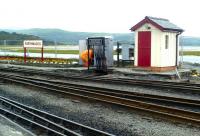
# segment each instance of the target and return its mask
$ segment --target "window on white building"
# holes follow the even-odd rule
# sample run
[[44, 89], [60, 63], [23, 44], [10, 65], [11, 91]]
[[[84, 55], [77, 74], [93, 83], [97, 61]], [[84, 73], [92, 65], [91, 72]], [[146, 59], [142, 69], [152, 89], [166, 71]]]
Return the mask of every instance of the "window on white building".
[[169, 36], [167, 35], [165, 35], [165, 49], [168, 49], [169, 47]]

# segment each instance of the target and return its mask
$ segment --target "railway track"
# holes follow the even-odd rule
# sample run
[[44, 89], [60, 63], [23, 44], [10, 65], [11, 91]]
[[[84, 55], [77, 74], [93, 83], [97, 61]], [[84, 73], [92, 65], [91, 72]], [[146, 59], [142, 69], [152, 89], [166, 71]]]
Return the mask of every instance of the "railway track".
[[[124, 107], [140, 111], [151, 114], [152, 115], [157, 117], [166, 118], [174, 121], [183, 122], [200, 125], [200, 112], [197, 112], [189, 110], [182, 109], [175, 107], [178, 105], [187, 106], [198, 109], [200, 108], [200, 101], [196, 100], [185, 99], [172, 97], [161, 96], [145, 94], [136, 93], [123, 91], [118, 90], [93, 87], [91, 87], [80, 85], [76, 85], [68, 83], [42, 80], [42, 79], [27, 78], [27, 77], [13, 75], [11, 74], [1, 74], [1, 78], [7, 81], [37, 87], [54, 92], [61, 93], [65, 95], [92, 100], [109, 103], [109, 104], [113, 104]], [[161, 103], [167, 103], [167, 104], [171, 103], [173, 105], [169, 106], [168, 106], [160, 104]]]
[[[15, 77], [17, 77], [29, 80], [36, 80], [39, 82], [48, 83], [54, 84], [54, 88], [60, 89], [64, 88], [65, 89], [71, 88], [78, 89], [86, 89], [97, 93], [101, 93], [102, 92], [109, 95], [126, 98], [138, 100], [150, 102], [155, 103], [165, 104], [167, 103], [168, 105], [173, 104], [171, 105], [189, 106], [191, 107], [200, 109], [200, 101], [196, 100], [195, 100], [180, 98], [166, 96], [149, 94], [134, 92], [117, 90], [115, 89], [111, 89], [99, 87], [95, 87], [91, 86], [77, 84], [61, 81], [47, 80], [43, 79], [27, 77], [23, 78], [25, 77], [15, 75]], [[9, 76], [7, 73], [6, 76]]]
[[[116, 77], [118, 78], [113, 78], [103, 77], [105, 78], [100, 78], [100, 82], [102, 79], [102, 81], [106, 81], [111, 80], [110, 82], [117, 83], [123, 83], [129, 85], [138, 85], [154, 87], [162, 88], [175, 89], [189, 90], [200, 91], [200, 84], [184, 82], [180, 82], [166, 81], [151, 80], [147, 80], [143, 79], [142, 80], [138, 79], [122, 78]], [[94, 78], [94, 79], [98, 81], [98, 78]]]
[[66, 119], [56, 116], [40, 110], [33, 108], [27, 106], [17, 102], [4, 97], [0, 96], [0, 114], [16, 122], [21, 125], [25, 126], [25, 127], [30, 129], [36, 133], [38, 135], [44, 135], [44, 134], [52, 136], [97, 136], [95, 135], [102, 136], [114, 136], [114, 135], [95, 129]]
[[42, 71], [31, 69], [14, 68], [8, 69], [10, 68], [0, 68], [0, 70], [10, 72], [18, 72], [30, 74], [43, 75], [43, 76], [63, 78], [66, 80], [79, 80], [84, 81], [97, 82], [111, 84], [134, 86], [136, 85], [139, 86], [150, 88], [170, 89], [178, 91], [185, 93], [187, 93], [200, 94], [200, 84], [184, 82], [175, 82], [169, 81], [143, 80], [138, 79], [122, 78], [115, 78], [103, 77], [96, 75], [73, 75], [67, 76], [62, 73], [58, 73], [47, 71]]

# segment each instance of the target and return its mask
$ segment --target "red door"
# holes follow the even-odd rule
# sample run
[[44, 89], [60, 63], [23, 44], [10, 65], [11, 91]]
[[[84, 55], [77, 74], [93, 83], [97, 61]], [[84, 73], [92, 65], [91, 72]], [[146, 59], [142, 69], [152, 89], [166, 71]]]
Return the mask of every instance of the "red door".
[[149, 31], [145, 31], [141, 32], [138, 32], [138, 66], [145, 67], [149, 67], [151, 64], [151, 32]]

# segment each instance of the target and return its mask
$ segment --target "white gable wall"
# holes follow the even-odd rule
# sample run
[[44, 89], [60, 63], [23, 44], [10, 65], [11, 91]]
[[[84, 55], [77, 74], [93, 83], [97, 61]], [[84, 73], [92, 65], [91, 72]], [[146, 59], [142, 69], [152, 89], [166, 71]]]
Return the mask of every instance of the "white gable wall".
[[151, 33], [151, 66], [154, 67], [161, 67], [161, 60], [162, 62], [161, 57], [161, 49], [160, 45], [161, 41], [161, 36], [162, 32], [158, 29], [157, 29]]
[[134, 55], [134, 66], [138, 66], [138, 31], [135, 31], [135, 42]]
[[[145, 31], [150, 31], [151, 33], [151, 66], [157, 66], [155, 67], [161, 66], [160, 63], [161, 59], [160, 61], [161, 56], [160, 58], [161, 47], [160, 49], [161, 38], [160, 38], [162, 33], [161, 31], [152, 25], [147, 23], [145, 24], [135, 31], [135, 42], [134, 61], [134, 65], [137, 66], [138, 66], [138, 32]], [[147, 27], [148, 26], [152, 29], [147, 29]]]

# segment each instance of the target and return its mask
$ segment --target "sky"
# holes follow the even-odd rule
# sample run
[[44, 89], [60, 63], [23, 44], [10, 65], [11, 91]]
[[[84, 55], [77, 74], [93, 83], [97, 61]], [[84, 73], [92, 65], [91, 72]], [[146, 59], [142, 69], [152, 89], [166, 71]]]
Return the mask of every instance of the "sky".
[[122, 33], [126, 33], [130, 32], [130, 28], [134, 25], [140, 21], [146, 16], [150, 16], [164, 18], [169, 19], [173, 23], [185, 30], [183, 35], [188, 36], [193, 36], [200, 37], [200, 0], [0, 0], [1, 7], [0, 8], [0, 29], [18, 29], [41, 28], [56, 28], [65, 30], [69, 31], [88, 32], [99, 32]]

